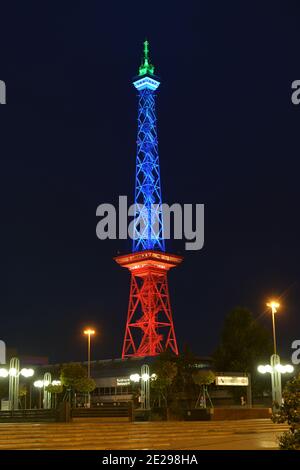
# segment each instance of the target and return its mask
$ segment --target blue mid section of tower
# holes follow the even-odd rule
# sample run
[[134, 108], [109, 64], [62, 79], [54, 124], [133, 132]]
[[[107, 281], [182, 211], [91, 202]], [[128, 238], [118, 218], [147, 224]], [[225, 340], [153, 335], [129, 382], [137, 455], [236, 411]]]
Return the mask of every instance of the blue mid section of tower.
[[157, 122], [155, 104], [156, 90], [160, 83], [156, 78], [146, 75], [134, 81], [134, 85], [138, 92], [138, 122], [137, 145], [136, 170], [135, 193], [135, 210], [133, 242], [133, 252], [145, 250], [156, 250], [165, 251], [165, 241], [163, 238], [163, 225], [161, 204], [162, 204], [160, 173], [157, 130]]

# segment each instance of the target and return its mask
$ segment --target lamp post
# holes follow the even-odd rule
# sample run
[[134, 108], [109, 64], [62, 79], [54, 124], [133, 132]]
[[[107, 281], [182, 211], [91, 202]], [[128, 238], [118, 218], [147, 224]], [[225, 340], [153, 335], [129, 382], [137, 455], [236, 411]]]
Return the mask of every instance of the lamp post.
[[38, 389], [39, 391], [39, 408], [42, 408], [42, 404], [41, 393], [43, 388], [43, 408], [46, 409], [50, 409], [51, 407], [51, 392], [47, 391], [46, 388], [49, 385], [57, 386], [62, 384], [60, 380], [53, 380], [52, 382], [51, 373], [47, 372], [44, 375], [44, 376], [43, 380], [37, 380], [33, 383], [34, 387]]
[[44, 374], [43, 385], [43, 408], [46, 409], [50, 409], [51, 407], [51, 394], [47, 389], [48, 385], [50, 385], [52, 381], [51, 373], [47, 372]]
[[41, 400], [41, 392], [43, 387], [44, 389], [44, 381], [42, 380], [39, 380], [35, 381], [33, 385], [39, 390], [39, 408], [43, 407], [40, 405], [42, 405]]
[[[92, 337], [95, 333], [95, 330], [91, 329], [92, 328], [88, 328], [84, 330], [84, 336], [85, 334], [88, 338], [88, 378], [90, 378], [90, 374], [91, 350], [91, 335]], [[90, 407], [90, 393], [88, 393], [88, 403], [87, 405], [89, 409]]]
[[276, 363], [272, 359], [280, 357], [276, 355], [271, 355], [271, 364], [263, 365], [259, 365], [257, 368], [258, 372], [262, 374], [269, 373], [271, 374], [272, 386], [272, 391], [273, 409], [275, 412], [277, 402], [280, 406], [282, 402], [281, 385], [281, 375], [287, 373], [293, 373], [294, 368], [291, 364], [284, 365], [280, 364], [280, 361]]
[[280, 306], [279, 302], [273, 300], [265, 304], [271, 309], [272, 317], [273, 344], [274, 354], [270, 357], [271, 371], [272, 395], [273, 409], [282, 404], [282, 398], [281, 375], [280, 358], [277, 352], [276, 332], [275, 323], [275, 316]]
[[17, 410], [19, 406], [19, 381], [20, 375], [26, 378], [32, 377], [35, 374], [33, 369], [22, 368], [20, 371], [20, 362], [18, 358], [12, 357], [10, 361], [8, 370], [4, 368], [0, 368], [0, 377], [6, 378], [9, 377], [9, 410]]
[[87, 335], [88, 339], [88, 378], [90, 378], [90, 365], [91, 347], [91, 335], [92, 337], [95, 333], [95, 330], [91, 329], [92, 328], [88, 328], [84, 330], [84, 335]]
[[141, 409], [145, 410], [149, 410], [151, 409], [150, 404], [150, 380], [151, 380], [155, 379], [156, 375], [154, 374], [153, 373], [150, 377], [150, 373], [149, 366], [145, 364], [141, 366], [141, 376], [137, 373], [130, 375], [130, 381], [136, 383], [140, 382], [141, 380]]
[[276, 333], [275, 322], [275, 315], [277, 312], [280, 305], [277, 301], [271, 301], [265, 305], [271, 309], [272, 317], [272, 321], [273, 337], [273, 341], [274, 353], [276, 356], [277, 352]]

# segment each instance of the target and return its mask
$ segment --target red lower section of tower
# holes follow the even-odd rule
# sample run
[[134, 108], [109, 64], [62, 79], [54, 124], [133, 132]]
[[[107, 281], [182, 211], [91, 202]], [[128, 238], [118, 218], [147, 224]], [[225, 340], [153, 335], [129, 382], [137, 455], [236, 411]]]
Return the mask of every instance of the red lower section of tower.
[[122, 266], [127, 268], [131, 273], [131, 282], [129, 303], [125, 333], [122, 354], [122, 358], [130, 357], [155, 356], [164, 351], [169, 350], [178, 355], [178, 350], [173, 321], [168, 286], [167, 273], [169, 269], [176, 266], [182, 262], [182, 257], [161, 252], [148, 250], [127, 255], [119, 256], [115, 258], [116, 262]]

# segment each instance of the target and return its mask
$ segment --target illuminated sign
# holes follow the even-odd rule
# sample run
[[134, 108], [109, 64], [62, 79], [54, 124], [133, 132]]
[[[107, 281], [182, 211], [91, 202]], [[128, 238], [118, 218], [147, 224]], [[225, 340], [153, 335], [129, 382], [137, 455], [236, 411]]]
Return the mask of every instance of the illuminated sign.
[[122, 378], [117, 378], [117, 386], [126, 386], [130, 385], [130, 379], [128, 377]]
[[221, 376], [217, 376], [216, 379], [216, 385], [231, 386], [247, 386], [249, 385], [249, 381], [248, 377], [241, 377]]

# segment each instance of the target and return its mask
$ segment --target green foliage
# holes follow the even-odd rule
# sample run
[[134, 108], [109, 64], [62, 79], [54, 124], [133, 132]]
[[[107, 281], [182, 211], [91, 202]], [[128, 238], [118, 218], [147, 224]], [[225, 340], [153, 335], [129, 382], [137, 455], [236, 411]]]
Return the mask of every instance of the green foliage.
[[151, 382], [151, 386], [156, 393], [163, 398], [166, 406], [168, 406], [168, 400], [170, 393], [170, 389], [173, 382], [177, 374], [177, 366], [174, 361], [170, 360], [169, 356], [165, 353], [161, 354], [153, 365], [153, 373], [156, 374], [156, 379]]
[[27, 389], [26, 385], [21, 385], [19, 388], [19, 397], [21, 397], [26, 396], [28, 392], [27, 393]]
[[50, 384], [46, 387], [46, 391], [52, 394], [59, 394], [63, 392], [63, 385], [54, 385]]
[[87, 377], [87, 371], [85, 367], [79, 364], [73, 363], [62, 366], [60, 378], [61, 382], [65, 387], [74, 391], [85, 393], [89, 393], [93, 391], [96, 387], [96, 382], [92, 379]]
[[173, 359], [178, 367], [177, 376], [175, 377], [173, 386], [182, 396], [186, 396], [193, 395], [195, 391], [195, 386], [194, 382], [192, 378], [192, 373], [199, 361], [197, 357], [193, 354], [189, 348], [185, 345], [183, 352], [174, 358]]
[[[257, 373], [257, 366], [262, 363], [269, 363], [270, 357], [272, 353], [272, 343], [271, 328], [268, 330], [255, 319], [250, 311], [244, 308], [238, 307], [229, 313], [225, 320], [221, 336], [221, 340], [219, 346], [213, 356], [215, 369], [219, 372], [242, 372], [251, 374], [252, 384], [252, 389], [254, 393], [261, 393], [270, 390], [270, 382], [267, 377], [264, 377]], [[238, 398], [244, 391], [239, 387], [234, 387], [232, 391]]]
[[222, 371], [252, 372], [261, 361], [268, 361], [272, 351], [272, 342], [271, 333], [254, 318], [250, 311], [241, 307], [237, 307], [226, 317], [221, 337], [221, 342], [214, 355], [216, 369], [221, 372]]
[[62, 366], [60, 378], [62, 385], [63, 385], [67, 388], [74, 390], [76, 390], [76, 386], [78, 382], [82, 379], [87, 377], [87, 369], [80, 364], [73, 363], [69, 363], [71, 364], [66, 364]]
[[195, 371], [192, 373], [192, 377], [195, 384], [200, 386], [204, 385], [208, 385], [212, 384], [215, 380], [215, 374], [210, 370], [197, 370], [199, 371]]
[[[197, 400], [195, 406], [197, 409], [198, 404], [202, 407], [206, 408], [207, 404], [207, 397], [212, 408], [212, 406], [213, 406], [207, 390], [208, 386], [212, 384], [215, 380], [215, 373], [210, 370], [199, 370], [193, 372], [192, 375], [193, 380], [196, 385], [200, 386], [200, 392]], [[202, 399], [201, 397], [202, 394]]]
[[283, 398], [284, 402], [280, 409], [273, 414], [272, 420], [277, 423], [282, 423], [286, 422], [289, 424], [290, 430], [282, 435], [279, 439], [279, 445], [282, 450], [300, 450], [300, 372], [297, 377], [295, 377], [287, 383], [283, 393]]
[[96, 383], [95, 382], [92, 378], [84, 377], [82, 378], [77, 380], [75, 384], [74, 383], [74, 387], [77, 392], [88, 393], [92, 392], [96, 387]]

